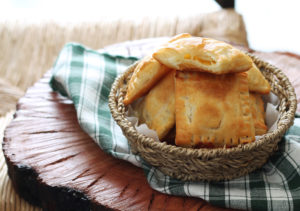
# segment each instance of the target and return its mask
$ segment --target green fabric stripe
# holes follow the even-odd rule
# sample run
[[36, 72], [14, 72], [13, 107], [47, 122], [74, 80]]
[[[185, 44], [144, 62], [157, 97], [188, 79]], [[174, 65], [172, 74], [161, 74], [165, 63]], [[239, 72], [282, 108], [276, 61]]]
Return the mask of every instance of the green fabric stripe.
[[[61, 51], [53, 69], [53, 76], [50, 83], [53, 89], [58, 91], [64, 95], [69, 94], [75, 105], [80, 125], [89, 135], [95, 139], [103, 150], [118, 158], [126, 159], [132, 162], [139, 160], [136, 165], [142, 165], [150, 186], [159, 191], [173, 195], [189, 195], [203, 198], [213, 204], [219, 206], [224, 207], [228, 206], [233, 208], [259, 210], [269, 210], [272, 205], [274, 209], [283, 208], [285, 209], [292, 208], [292, 202], [295, 209], [300, 207], [300, 186], [299, 165], [296, 161], [298, 159], [295, 155], [299, 149], [295, 141], [300, 140], [300, 130], [299, 121], [295, 120], [295, 125], [286, 133], [285, 140], [279, 144], [279, 149], [264, 167], [250, 174], [246, 177], [228, 182], [214, 182], [186, 183], [169, 177], [164, 175], [159, 171], [134, 155], [128, 153], [128, 143], [115, 123], [112, 119], [108, 105], [108, 97], [112, 84], [118, 73], [122, 73], [130, 63], [134, 62], [136, 58], [130, 57], [114, 56], [88, 49], [78, 44], [69, 44]], [[292, 199], [286, 196], [284, 190], [289, 197], [291, 192]], [[89, 74], [83, 74], [84, 69]], [[99, 79], [103, 80], [103, 84], [99, 82]], [[98, 59], [103, 61], [98, 64]], [[294, 145], [298, 149], [292, 149]], [[270, 196], [275, 198], [266, 198]], [[54, 80], [56, 76], [58, 80]], [[291, 148], [284, 148], [288, 146]]]
[[63, 96], [68, 97], [68, 94], [65, 89], [63, 84], [62, 84], [57, 81], [53, 79], [55, 78], [52, 78], [50, 82], [51, 86], [51, 89], [52, 87], [53, 91], [57, 91], [58, 92]]
[[251, 200], [251, 204], [252, 210], [267, 210], [268, 208], [267, 198], [266, 193], [266, 185], [261, 171], [257, 170], [252, 173], [249, 174], [249, 183]]
[[[72, 49], [72, 47], [67, 46], [63, 48], [55, 62], [54, 67], [53, 69], [52, 67], [52, 75], [53, 75], [50, 80], [50, 87], [54, 90], [52, 91], [57, 91], [62, 95], [66, 97], [68, 97], [68, 94], [66, 88], [60, 81], [57, 81], [55, 77], [54, 77], [60, 69], [60, 68], [64, 68], [65, 72], [68, 68], [69, 70], [69, 61], [67, 62], [63, 60], [63, 56], [65, 53], [68, 58], [69, 56], [69, 51], [73, 50]], [[59, 62], [63, 67], [56, 68]]]
[[224, 182], [210, 182], [209, 185], [209, 202], [216, 206], [225, 207], [225, 186]]
[[174, 179], [170, 179], [169, 182], [168, 187], [169, 185], [169, 190], [172, 195], [186, 195], [185, 191], [184, 190], [184, 183], [182, 181]]
[[67, 87], [70, 92], [70, 96], [76, 107], [78, 107], [79, 99], [81, 97], [80, 94], [82, 76], [84, 64], [84, 48], [80, 46], [76, 46], [72, 48], [72, 59], [70, 65], [71, 70], [73, 70], [68, 73], [72, 75], [68, 77]]
[[99, 136], [99, 143], [102, 148], [103, 149], [109, 153], [113, 146], [112, 139], [112, 135], [110, 129], [111, 122], [112, 120], [110, 112], [108, 105], [108, 97], [110, 92], [111, 86], [115, 79], [117, 75], [117, 72], [116, 63], [115, 59], [111, 57], [105, 56], [104, 59], [105, 60], [104, 75], [103, 83], [100, 94], [100, 99], [98, 112], [98, 116], [101, 117], [99, 128], [100, 135]]
[[[282, 141], [279, 146], [279, 151], [277, 152], [271, 157], [270, 162], [272, 162], [280, 172], [284, 175], [289, 187], [293, 200], [294, 208], [300, 208], [300, 180], [300, 176], [294, 166], [299, 166], [299, 165], [292, 157], [288, 155], [284, 156], [282, 152], [284, 152], [285, 151], [284, 146], [285, 146], [284, 141]], [[291, 163], [292, 161], [294, 164], [293, 166]], [[289, 157], [289, 160], [286, 158]]]

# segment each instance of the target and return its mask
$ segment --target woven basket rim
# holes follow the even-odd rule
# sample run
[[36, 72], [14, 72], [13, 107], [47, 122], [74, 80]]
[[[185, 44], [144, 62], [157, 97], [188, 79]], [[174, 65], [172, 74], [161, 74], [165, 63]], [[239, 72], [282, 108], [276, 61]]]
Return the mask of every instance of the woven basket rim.
[[[286, 75], [278, 68], [261, 59], [250, 53], [246, 52], [253, 60], [260, 70], [262, 68], [272, 71], [280, 80], [283, 84], [287, 91], [289, 104], [289, 109], [285, 112], [280, 114], [280, 118], [276, 129], [263, 135], [257, 140], [253, 142], [235, 147], [229, 148], [201, 148], [197, 149], [191, 148], [185, 148], [157, 141], [143, 134], [138, 133], [118, 107], [119, 106], [124, 108], [123, 99], [119, 99], [116, 95], [121, 85], [125, 86], [125, 79], [133, 70], [140, 60], [129, 66], [127, 70], [114, 81], [109, 97], [109, 106], [113, 117], [122, 129], [127, 128], [125, 131], [126, 135], [135, 138], [137, 143], [141, 144], [145, 147], [163, 152], [175, 154], [178, 156], [186, 156], [204, 159], [212, 159], [221, 156], [227, 156], [243, 152], [251, 151], [260, 146], [273, 141], [277, 136], [282, 136], [293, 123], [294, 117], [296, 111], [297, 105], [296, 95], [294, 89]], [[280, 122], [281, 119], [284, 122]]]

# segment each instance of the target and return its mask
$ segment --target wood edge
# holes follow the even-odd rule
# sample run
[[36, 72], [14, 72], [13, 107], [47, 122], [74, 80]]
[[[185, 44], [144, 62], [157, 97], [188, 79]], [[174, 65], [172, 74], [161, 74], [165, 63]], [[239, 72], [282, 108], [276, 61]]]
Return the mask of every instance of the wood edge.
[[[114, 210], [94, 202], [87, 195], [80, 191], [66, 186], [50, 186], [45, 183], [38, 177], [38, 173], [34, 168], [22, 163], [16, 163], [12, 161], [9, 155], [7, 155], [7, 150], [9, 143], [9, 138], [6, 137], [6, 133], [7, 129], [5, 129], [4, 136], [2, 144], [2, 148], [4, 156], [8, 169], [8, 175], [12, 182], [15, 191], [24, 199], [31, 204], [39, 207], [45, 210], [58, 210], [56, 211], [77, 210], [87, 211], [94, 210], [109, 211]], [[13, 122], [17, 116], [17, 112], [16, 112], [12, 121]]]
[[276, 51], [273, 53], [275, 53], [279, 54], [284, 55], [295, 58], [300, 60], [300, 55], [298, 54], [287, 51]]

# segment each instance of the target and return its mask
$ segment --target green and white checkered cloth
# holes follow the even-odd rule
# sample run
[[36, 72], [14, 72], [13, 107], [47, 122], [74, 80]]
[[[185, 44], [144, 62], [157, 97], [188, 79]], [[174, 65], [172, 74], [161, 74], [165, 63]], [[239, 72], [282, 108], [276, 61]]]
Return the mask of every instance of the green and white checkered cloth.
[[108, 97], [111, 86], [117, 76], [122, 73], [127, 67], [138, 59], [112, 55], [105, 53], [101, 53], [84, 47], [78, 44], [67, 44], [62, 50], [53, 68], [53, 75], [50, 83], [52, 88], [72, 100], [77, 112], [77, 117], [82, 128], [103, 150], [114, 157], [128, 161], [137, 166], [143, 168], [148, 181], [151, 187], [158, 191], [168, 194], [174, 195], [198, 197], [208, 201], [214, 205], [231, 208], [254, 210], [300, 210], [300, 120], [300, 116], [296, 115], [295, 123], [285, 135], [279, 145], [279, 149], [262, 168], [248, 175], [230, 181], [214, 182], [183, 182], [165, 175], [161, 172], [144, 161], [138, 156], [132, 153], [127, 141], [118, 125], [113, 121], [108, 105]]

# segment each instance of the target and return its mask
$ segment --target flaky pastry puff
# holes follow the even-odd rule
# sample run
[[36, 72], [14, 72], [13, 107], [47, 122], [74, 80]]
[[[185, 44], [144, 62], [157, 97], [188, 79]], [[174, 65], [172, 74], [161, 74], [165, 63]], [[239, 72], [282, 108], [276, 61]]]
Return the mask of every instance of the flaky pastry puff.
[[[125, 98], [123, 102], [126, 106], [127, 105], [133, 102], [133, 101], [147, 93], [156, 83], [170, 71], [170, 68], [168, 68], [160, 63], [151, 56], [147, 56], [143, 59], [142, 59], [135, 69], [133, 74], [128, 84], [127, 92]], [[191, 37], [191, 35], [187, 33], [184, 33], [177, 35], [170, 39], [167, 43], [166, 43], [162, 45], [166, 45], [180, 39], [184, 38]]]
[[268, 128], [267, 127], [265, 123], [265, 118], [264, 103], [260, 94], [254, 93], [250, 93], [250, 99], [251, 111], [254, 123], [255, 131], [255, 135], [262, 135], [266, 133]]
[[177, 71], [175, 81], [176, 135], [175, 144], [178, 146], [189, 147], [206, 146], [213, 147], [236, 146], [240, 144], [251, 142], [255, 140], [255, 134], [253, 121], [250, 109], [248, 85], [247, 73], [236, 73], [220, 75], [216, 75], [208, 73], [191, 71]]
[[207, 72], [215, 74], [222, 74], [236, 72], [242, 72], [247, 70], [252, 67], [252, 62], [251, 58], [241, 51], [228, 44], [224, 42], [208, 38], [196, 37], [188, 37], [186, 38], [182, 38], [163, 46], [153, 53], [153, 57], [161, 63], [173, 69], [180, 70], [185, 70], [187, 69], [195, 71]]
[[256, 66], [253, 62], [253, 66], [247, 71], [248, 75], [249, 87], [249, 91], [261, 93], [262, 94], [266, 94], [270, 93], [271, 88], [270, 85], [261, 72]]
[[133, 74], [128, 84], [127, 91], [125, 97], [123, 101], [124, 104], [127, 105], [133, 102], [133, 101], [147, 93], [163, 76], [167, 74], [170, 70], [169, 68], [163, 65], [156, 60], [150, 56], [146, 56], [146, 57], [142, 59], [135, 69]]
[[183, 38], [187, 38], [192, 37], [189, 33], [183, 33], [176, 35], [169, 40], [168, 43], [171, 43], [175, 41]]
[[146, 123], [149, 128], [155, 130], [160, 140], [174, 127], [175, 123], [175, 72], [174, 70], [169, 73], [158, 83], [154, 86], [144, 98], [139, 107], [138, 114], [139, 112], [139, 119], [140, 123]]

